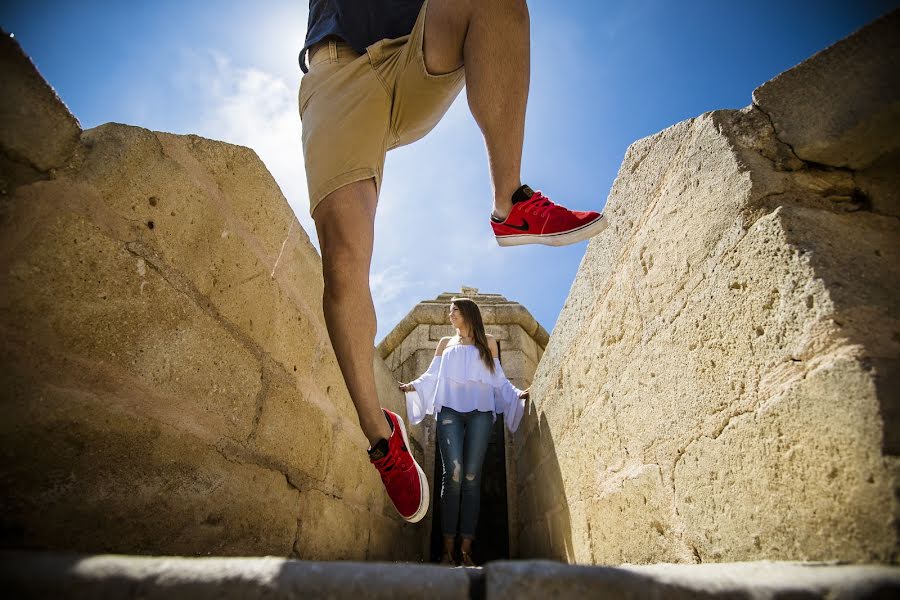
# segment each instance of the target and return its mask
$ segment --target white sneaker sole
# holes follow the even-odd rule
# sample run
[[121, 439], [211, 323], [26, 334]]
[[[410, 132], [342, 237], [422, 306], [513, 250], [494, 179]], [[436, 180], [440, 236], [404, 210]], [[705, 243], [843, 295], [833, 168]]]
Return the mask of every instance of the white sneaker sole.
[[603, 214], [599, 218], [577, 229], [562, 233], [547, 235], [509, 235], [496, 237], [497, 243], [501, 246], [512, 246], [532, 244], [539, 244], [551, 246], [563, 246], [573, 244], [590, 238], [600, 233], [607, 228], [608, 222]]
[[416, 461], [412, 454], [404, 422], [400, 416], [396, 415], [400, 426], [405, 446], [409, 452], [419, 476], [420, 488], [420, 504], [419, 508], [411, 517], [400, 516], [410, 523], [417, 523], [424, 517], [428, 510], [430, 501], [429, 487], [424, 473]]

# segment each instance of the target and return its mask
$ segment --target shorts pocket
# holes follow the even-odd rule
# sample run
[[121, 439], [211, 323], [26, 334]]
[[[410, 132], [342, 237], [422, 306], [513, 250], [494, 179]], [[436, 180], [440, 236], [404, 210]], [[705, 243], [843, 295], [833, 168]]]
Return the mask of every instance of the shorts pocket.
[[301, 80], [299, 92], [298, 102], [300, 118], [302, 120], [304, 112], [310, 101], [313, 95], [313, 90], [310, 80], [310, 75], [306, 73]]

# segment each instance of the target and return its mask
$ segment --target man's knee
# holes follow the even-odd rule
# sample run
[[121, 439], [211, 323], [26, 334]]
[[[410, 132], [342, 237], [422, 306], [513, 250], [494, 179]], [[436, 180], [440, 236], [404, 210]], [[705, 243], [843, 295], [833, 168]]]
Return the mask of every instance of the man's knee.
[[361, 227], [370, 230], [374, 220], [377, 198], [377, 190], [374, 179], [370, 178], [349, 183], [328, 194], [316, 206], [312, 214], [321, 243], [325, 243], [331, 239], [354, 234]]
[[322, 253], [323, 269], [326, 280], [358, 279], [360, 275], [367, 275], [372, 251], [375, 210], [377, 197], [374, 180], [370, 179], [351, 183], [336, 190], [322, 200], [313, 213]]
[[361, 274], [367, 274], [369, 270], [370, 251], [361, 247], [350, 238], [341, 236], [332, 238], [327, 242], [320, 240], [322, 255], [323, 275], [327, 278], [343, 279], [349, 277], [357, 277]]

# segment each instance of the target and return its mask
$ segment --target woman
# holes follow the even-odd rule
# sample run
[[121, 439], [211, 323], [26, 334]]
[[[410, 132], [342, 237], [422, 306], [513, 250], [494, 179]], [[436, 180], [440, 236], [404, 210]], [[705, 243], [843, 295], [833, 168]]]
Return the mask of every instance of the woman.
[[443, 543], [442, 564], [454, 564], [454, 549], [457, 530], [461, 536], [460, 563], [464, 566], [475, 566], [471, 556], [480, 503], [481, 472], [492, 426], [498, 414], [504, 414], [507, 428], [515, 432], [521, 419], [529, 392], [517, 389], [506, 379], [498, 358], [498, 344], [494, 337], [486, 334], [480, 312], [476, 304], [468, 298], [452, 298], [449, 317], [457, 332], [456, 336], [441, 338], [433, 360], [425, 374], [413, 381], [399, 386], [407, 395], [408, 416], [412, 423], [420, 423], [426, 414], [436, 414], [438, 440], [443, 467], [441, 496]]

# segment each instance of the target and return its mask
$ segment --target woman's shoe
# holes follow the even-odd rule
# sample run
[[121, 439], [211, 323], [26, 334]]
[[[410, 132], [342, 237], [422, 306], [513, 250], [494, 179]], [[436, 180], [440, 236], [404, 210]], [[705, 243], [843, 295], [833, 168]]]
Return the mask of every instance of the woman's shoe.
[[461, 558], [460, 565], [464, 567], [475, 567], [477, 566], [468, 552], [462, 551], [460, 552]]
[[457, 565], [456, 561], [452, 553], [448, 552], [444, 552], [441, 557], [440, 564], [444, 565], [453, 566]]

